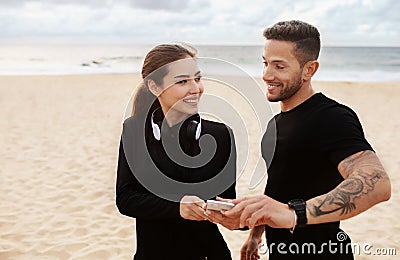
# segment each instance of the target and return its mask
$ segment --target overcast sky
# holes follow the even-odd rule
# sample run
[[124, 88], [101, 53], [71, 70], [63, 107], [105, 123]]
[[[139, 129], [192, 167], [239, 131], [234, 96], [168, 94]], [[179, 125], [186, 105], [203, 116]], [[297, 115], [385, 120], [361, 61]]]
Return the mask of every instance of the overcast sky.
[[87, 43], [137, 43], [152, 44], [181, 41], [197, 44], [263, 44], [262, 32], [265, 27], [282, 20], [299, 19], [313, 24], [320, 30], [323, 44], [328, 46], [400, 46], [400, 0], [339, 0], [333, 1], [299, 0], [295, 1], [283, 0], [230, 0], [120, 0], [44, 0], [40, 1], [8, 0], [0, 0], [0, 43], [28, 42]]

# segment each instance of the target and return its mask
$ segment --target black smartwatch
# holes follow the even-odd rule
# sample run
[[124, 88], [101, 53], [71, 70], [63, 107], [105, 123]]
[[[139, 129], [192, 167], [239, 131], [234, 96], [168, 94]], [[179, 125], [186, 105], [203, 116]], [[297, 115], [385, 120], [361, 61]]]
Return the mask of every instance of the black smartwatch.
[[288, 203], [289, 208], [294, 209], [295, 213], [296, 213], [297, 219], [296, 227], [303, 227], [307, 224], [306, 207], [306, 203], [304, 200], [300, 199], [292, 199], [294, 200], [290, 200]]

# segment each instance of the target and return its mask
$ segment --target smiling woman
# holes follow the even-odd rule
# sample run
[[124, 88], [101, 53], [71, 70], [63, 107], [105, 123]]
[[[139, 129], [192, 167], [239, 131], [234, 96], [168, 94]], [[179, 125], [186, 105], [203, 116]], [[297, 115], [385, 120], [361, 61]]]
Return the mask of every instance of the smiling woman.
[[[141, 74], [142, 74], [143, 82], [136, 94], [134, 100], [132, 115], [142, 115], [148, 112], [152, 112], [161, 106], [159, 99], [157, 99], [157, 95], [161, 94], [161, 90], [165, 90], [174, 85], [172, 83], [180, 84], [184, 79], [180, 81], [181, 75], [175, 74], [184, 67], [182, 62], [175, 62], [186, 58], [193, 59], [196, 55], [197, 51], [193, 48], [188, 48], [178, 45], [169, 45], [165, 44], [163, 45], [159, 45], [155, 47], [146, 55]], [[150, 108], [147, 107], [151, 104]]]
[[[196, 50], [187, 46], [166, 44], [154, 47], [146, 56], [142, 71], [143, 82], [134, 98], [132, 116], [125, 121], [120, 146], [117, 174], [116, 203], [119, 210], [122, 214], [136, 219], [137, 250], [134, 259], [213, 259], [226, 260], [231, 259], [231, 254], [216, 224], [210, 222], [206, 213], [206, 200], [219, 196], [232, 199], [236, 196], [235, 186], [236, 174], [236, 151], [232, 130], [224, 124], [202, 119], [198, 112], [198, 104], [204, 89], [201, 79], [201, 73], [195, 58]], [[211, 156], [203, 156], [210, 148], [215, 146]], [[154, 251], [155, 239], [160, 242]], [[206, 142], [212, 138], [211, 144]]]
[[201, 80], [201, 75], [196, 62], [192, 57], [188, 56], [183, 59], [168, 65], [168, 71], [163, 80], [162, 84], [158, 85], [151, 79], [147, 80], [147, 84], [151, 92], [157, 96], [164, 114], [169, 125], [173, 125], [183, 120], [187, 115], [191, 115], [197, 113], [199, 99], [204, 90]]

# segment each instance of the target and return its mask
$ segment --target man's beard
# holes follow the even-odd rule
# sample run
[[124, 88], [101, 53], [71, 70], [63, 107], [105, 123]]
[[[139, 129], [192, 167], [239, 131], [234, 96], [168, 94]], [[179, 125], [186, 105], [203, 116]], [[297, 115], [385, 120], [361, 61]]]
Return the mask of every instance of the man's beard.
[[286, 87], [282, 87], [281, 91], [279, 92], [279, 96], [275, 98], [271, 99], [267, 99], [271, 102], [275, 102], [282, 101], [286, 100], [290, 98], [295, 94], [296, 94], [299, 89], [301, 88], [302, 84], [302, 80], [301, 75], [297, 75], [296, 80], [295, 82], [289, 85], [285, 88]]

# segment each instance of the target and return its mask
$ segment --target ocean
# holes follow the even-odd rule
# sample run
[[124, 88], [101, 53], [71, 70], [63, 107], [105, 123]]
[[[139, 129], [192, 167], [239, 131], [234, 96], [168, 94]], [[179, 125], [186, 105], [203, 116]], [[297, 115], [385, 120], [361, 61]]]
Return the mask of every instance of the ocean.
[[[153, 47], [149, 45], [58, 45], [6, 45], [2, 44], [0, 48], [0, 75], [39, 75], [72, 74], [115, 73], [127, 73], [140, 72], [144, 56]], [[377, 82], [400, 81], [400, 47], [323, 47], [319, 58], [320, 67], [313, 80], [328, 81], [342, 81]], [[197, 45], [198, 57], [209, 57], [222, 60], [235, 65], [240, 70], [226, 70], [223, 62], [215, 62], [211, 67], [213, 74], [226, 75], [237, 75], [245, 73], [255, 77], [261, 77], [263, 65], [261, 59], [263, 46], [243, 46]]]

